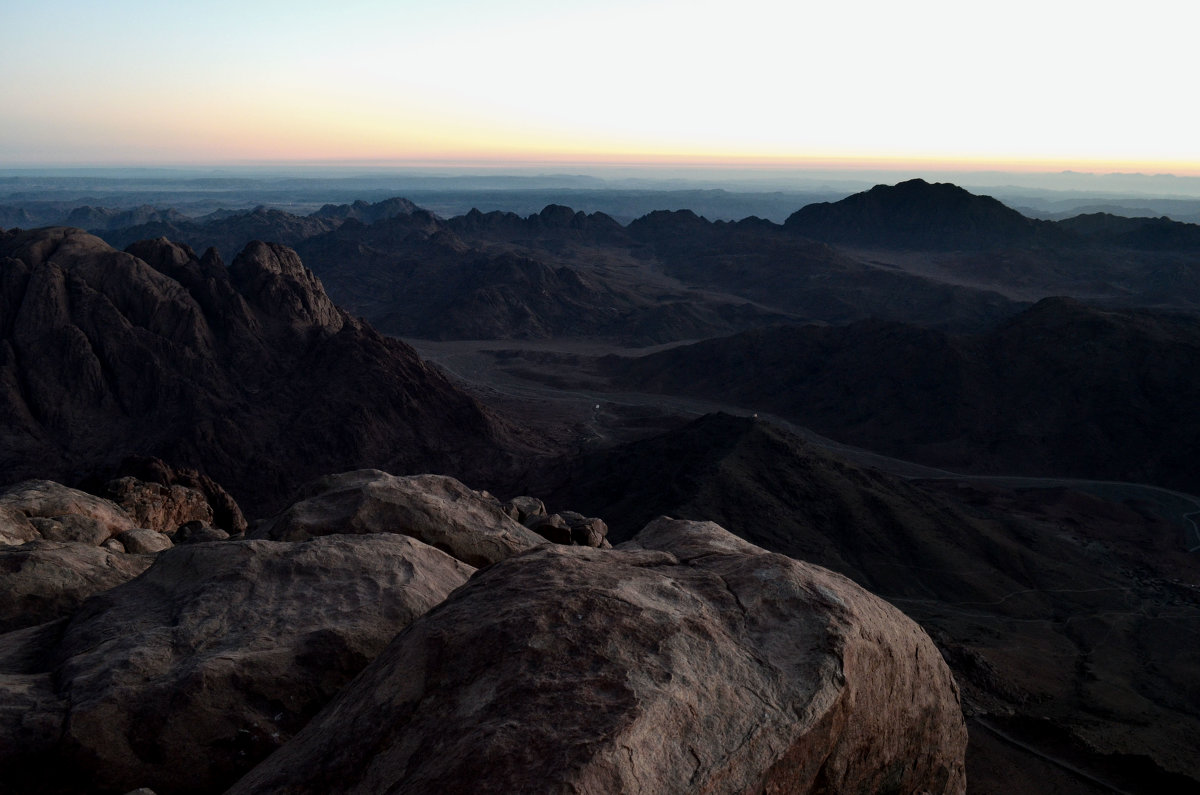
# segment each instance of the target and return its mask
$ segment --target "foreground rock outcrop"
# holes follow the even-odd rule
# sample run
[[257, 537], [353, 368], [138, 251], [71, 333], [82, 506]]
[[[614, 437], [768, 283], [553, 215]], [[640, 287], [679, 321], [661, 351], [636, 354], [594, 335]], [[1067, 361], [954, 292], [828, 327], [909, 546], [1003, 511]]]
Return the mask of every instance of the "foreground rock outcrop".
[[711, 524], [662, 519], [617, 550], [552, 546], [525, 551], [480, 572], [440, 606], [412, 624], [303, 731], [239, 782], [231, 793], [518, 792], [963, 792], [966, 731], [953, 678], [930, 639], [901, 613], [838, 575], [762, 550]]
[[298, 495], [303, 498], [249, 533], [250, 537], [294, 542], [331, 534], [395, 533], [417, 538], [473, 566], [489, 565], [546, 540], [511, 519], [497, 500], [467, 487], [451, 477], [432, 475], [397, 477], [378, 470], [361, 470], [321, 478], [307, 485]]
[[12, 539], [9, 543], [19, 543], [37, 538], [56, 541], [86, 543], [98, 546], [109, 539], [138, 526], [127, 512], [111, 501], [47, 480], [31, 480], [12, 485], [0, 491], [0, 511], [8, 519], [0, 537]]
[[133, 579], [150, 565], [152, 558], [142, 555], [131, 555], [96, 545], [74, 542], [35, 540], [19, 546], [0, 546], [0, 614], [0, 633], [34, 625], [68, 616], [88, 598]]
[[143, 576], [91, 599], [70, 618], [0, 636], [0, 792], [124, 792], [147, 785], [159, 793], [219, 793], [298, 730], [399, 631], [466, 581], [474, 569], [417, 540], [397, 535], [327, 536], [301, 544], [260, 541], [234, 541], [181, 546], [161, 553]]
[[134, 545], [147, 539], [130, 537], [139, 530], [129, 515], [114, 503], [51, 481], [24, 481], [0, 491], [0, 633], [68, 616], [86, 599], [136, 577], [150, 565], [151, 558], [129, 554], [123, 539], [130, 538]]

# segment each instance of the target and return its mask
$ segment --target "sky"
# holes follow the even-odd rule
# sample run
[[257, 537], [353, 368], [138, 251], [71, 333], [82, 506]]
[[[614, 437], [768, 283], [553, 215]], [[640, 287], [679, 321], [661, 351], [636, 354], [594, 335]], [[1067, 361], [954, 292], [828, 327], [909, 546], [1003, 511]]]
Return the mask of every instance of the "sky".
[[1200, 28], [1200, 3], [1151, 0], [1121, 4], [1066, 0], [882, 1], [658, 0], [591, 2], [508, 0], [284, 2], [0, 0], [0, 166], [224, 164], [280, 162], [445, 163], [675, 163], [857, 167], [911, 166], [1200, 174], [1200, 114], [1194, 36]]

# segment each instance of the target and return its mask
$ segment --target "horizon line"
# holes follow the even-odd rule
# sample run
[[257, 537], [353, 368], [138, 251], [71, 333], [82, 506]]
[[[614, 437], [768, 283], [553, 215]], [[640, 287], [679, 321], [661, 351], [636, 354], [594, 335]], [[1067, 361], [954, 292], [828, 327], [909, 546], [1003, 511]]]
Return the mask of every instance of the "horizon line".
[[868, 158], [832, 157], [785, 158], [781, 157], [679, 156], [632, 155], [628, 156], [548, 157], [304, 158], [253, 158], [144, 161], [124, 160], [50, 160], [31, 162], [0, 161], [0, 172], [79, 169], [84, 170], [126, 169], [131, 170], [169, 170], [270, 168], [455, 169], [479, 169], [486, 170], [576, 167], [590, 169], [620, 168], [690, 170], [737, 170], [775, 172], [908, 172], [993, 173], [1039, 175], [1126, 176], [1190, 178], [1200, 177], [1200, 164], [1165, 161], [1130, 161], [1023, 159], [969, 159], [922, 157]]

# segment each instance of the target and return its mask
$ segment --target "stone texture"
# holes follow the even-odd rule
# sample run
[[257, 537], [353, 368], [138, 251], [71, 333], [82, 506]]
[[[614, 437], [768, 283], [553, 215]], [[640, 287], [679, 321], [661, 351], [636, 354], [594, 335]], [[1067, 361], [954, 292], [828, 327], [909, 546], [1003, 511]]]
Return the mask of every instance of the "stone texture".
[[128, 514], [110, 501], [46, 480], [29, 480], [11, 486], [0, 493], [0, 522], [7, 516], [25, 516], [43, 538], [65, 541], [80, 541], [98, 546], [104, 541], [136, 526]]
[[516, 521], [527, 526], [532, 519], [546, 515], [547, 511], [543, 502], [538, 498], [527, 496], [518, 496], [506, 501], [503, 505], [505, 512]]
[[395, 535], [323, 537], [301, 544], [246, 540], [178, 547], [160, 553], [144, 576], [92, 599], [68, 621], [0, 636], [0, 767], [17, 792], [63, 793], [89, 791], [124, 792], [144, 785], [164, 794], [219, 792], [287, 739], [412, 620], [436, 604], [469, 577], [474, 569], [414, 539]]
[[225, 531], [203, 522], [193, 520], [183, 524], [173, 533], [169, 535], [169, 539], [175, 544], [188, 544], [227, 540], [231, 536]]
[[549, 545], [514, 556], [476, 575], [437, 609], [414, 623], [292, 741], [237, 783], [230, 793], [414, 793], [437, 792], [851, 792], [963, 793], [966, 731], [955, 683], [935, 646], [917, 626], [894, 608], [838, 575], [758, 548], [711, 524], [663, 520], [650, 524], [635, 540], [613, 551]]
[[575, 511], [564, 511], [560, 514], [570, 528], [572, 543], [582, 546], [600, 547], [608, 532], [608, 527], [604, 521], [595, 517], [586, 517]]
[[111, 529], [91, 517], [69, 514], [52, 518], [32, 517], [28, 520], [44, 540], [72, 543], [80, 543], [92, 546], [101, 546], [111, 538]]
[[472, 490], [453, 478], [435, 475], [398, 477], [376, 470], [359, 470], [318, 479], [301, 490], [302, 499], [260, 526], [251, 529], [247, 537], [297, 541], [330, 534], [394, 533], [411, 536], [442, 550], [472, 566], [490, 565], [521, 550], [544, 543], [543, 538], [507, 517], [498, 502]]
[[[223, 487], [211, 478], [193, 469], [172, 466], [157, 457], [131, 456], [123, 460], [116, 473], [117, 477], [110, 480], [95, 492], [122, 506], [146, 526], [165, 532], [171, 532], [186, 521], [195, 520], [206, 521], [233, 535], [245, 532], [247, 524], [239, 505]], [[199, 492], [207, 503], [208, 513], [194, 503], [193, 492]], [[148, 486], [158, 486], [167, 491], [157, 492], [138, 486], [139, 482]], [[177, 492], [177, 486], [187, 490], [182, 496]], [[142, 521], [140, 511], [144, 511], [146, 519]], [[126, 505], [125, 500], [131, 500], [131, 505]]]
[[553, 543], [567, 545], [572, 544], [571, 528], [560, 514], [552, 514], [543, 516], [536, 516], [529, 519], [527, 525], [534, 532]]
[[143, 481], [133, 477], [127, 476], [109, 482], [106, 486], [105, 496], [124, 509], [138, 526], [164, 533], [174, 532], [180, 525], [193, 520], [214, 524], [213, 511], [204, 494], [198, 490], [180, 485], [167, 485]]
[[295, 251], [285, 246], [256, 240], [250, 242], [234, 259], [229, 268], [230, 279], [237, 290], [252, 303], [267, 308], [270, 317], [283, 320], [298, 329], [317, 327], [330, 334], [336, 334], [347, 320], [328, 296], [317, 277], [303, 265]]
[[41, 623], [69, 615], [87, 598], [121, 584], [137, 576], [149, 565], [150, 559], [140, 556], [130, 556], [91, 544], [36, 540], [20, 546], [0, 546], [0, 633]]
[[124, 551], [131, 554], [155, 554], [173, 546], [172, 541], [166, 534], [145, 528], [137, 528], [121, 534], [116, 540], [120, 543]]
[[[61, 632], [65, 621], [59, 620], [0, 634], [0, 772], [0, 793], [11, 795], [52, 792], [54, 779], [60, 771], [53, 765], [46, 765], [27, 779], [6, 762], [19, 753], [33, 758], [52, 750], [61, 733], [62, 723], [60, 716], [66, 707], [64, 699], [55, 691], [53, 677], [46, 664], [47, 653]], [[89, 791], [82, 785], [77, 791]]]
[[40, 538], [40, 534], [23, 512], [14, 507], [0, 504], [0, 545], [19, 545]]

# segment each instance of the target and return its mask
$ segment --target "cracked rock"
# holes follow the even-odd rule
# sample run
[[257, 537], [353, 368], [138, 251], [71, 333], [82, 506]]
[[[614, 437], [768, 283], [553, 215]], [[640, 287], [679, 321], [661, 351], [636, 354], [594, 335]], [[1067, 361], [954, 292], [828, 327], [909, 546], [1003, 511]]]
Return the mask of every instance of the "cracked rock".
[[899, 611], [839, 575], [756, 547], [709, 523], [663, 519], [653, 522], [631, 541], [612, 550], [549, 545], [519, 553], [478, 573], [436, 609], [414, 622], [290, 742], [244, 777], [230, 793], [508, 792], [964, 792], [964, 758], [967, 736], [955, 682], [931, 639]]

